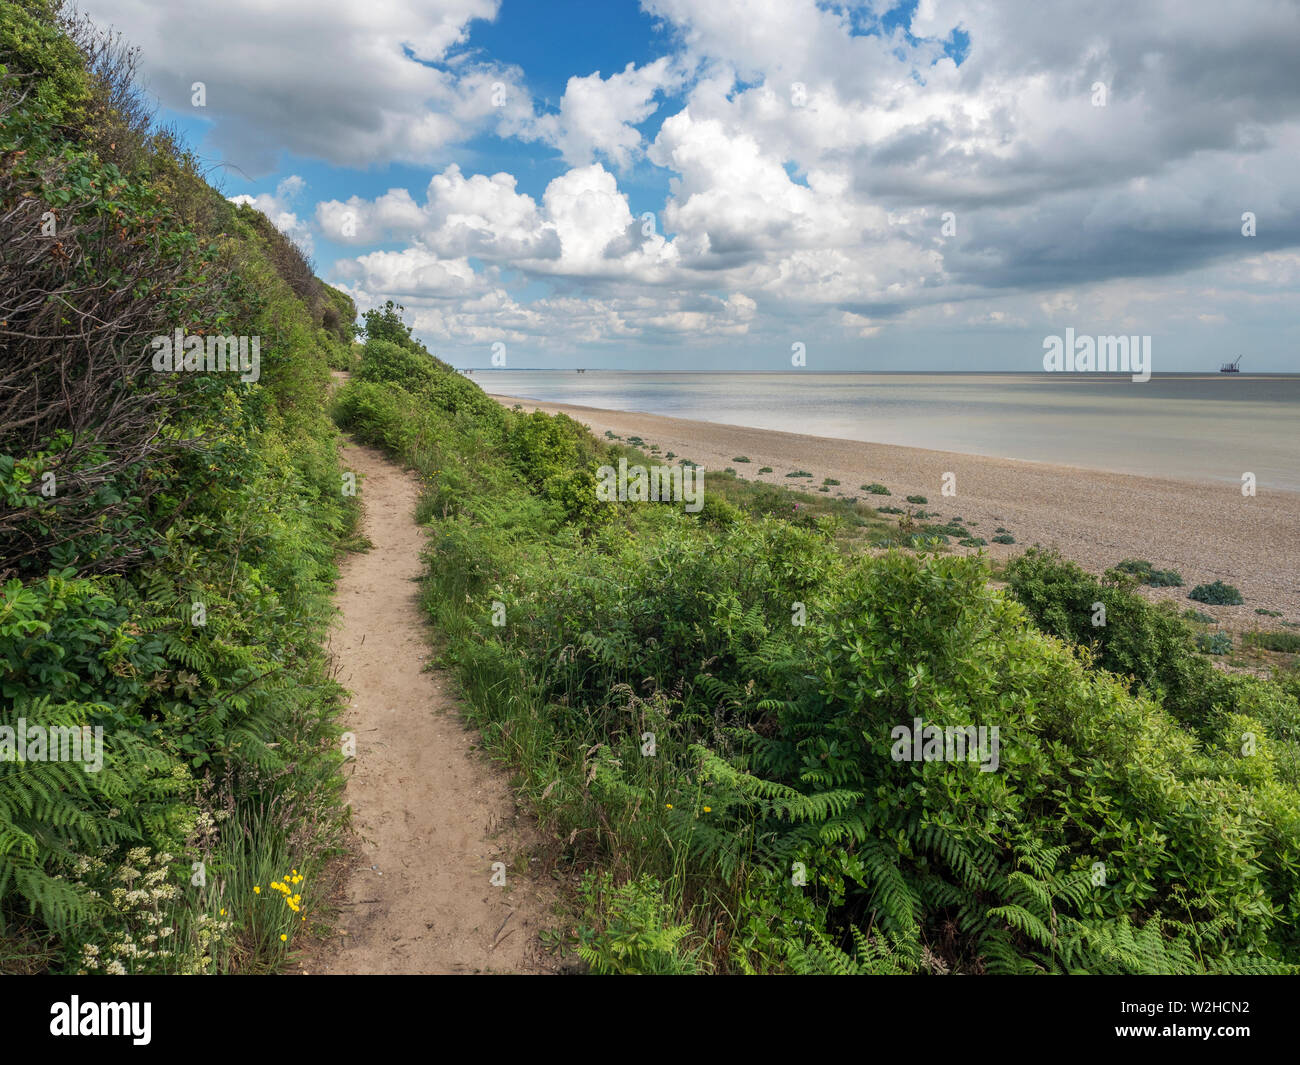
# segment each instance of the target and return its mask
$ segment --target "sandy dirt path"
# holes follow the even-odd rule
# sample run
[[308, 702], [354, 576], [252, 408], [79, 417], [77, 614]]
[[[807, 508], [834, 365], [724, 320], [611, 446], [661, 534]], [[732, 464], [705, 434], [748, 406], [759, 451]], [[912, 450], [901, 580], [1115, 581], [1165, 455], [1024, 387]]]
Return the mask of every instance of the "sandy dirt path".
[[[423, 668], [430, 657], [427, 622], [417, 602], [424, 535], [413, 517], [420, 492], [417, 479], [374, 449], [351, 445], [343, 449], [343, 469], [356, 472], [370, 551], [345, 558], [336, 597], [342, 616], [332, 647], [339, 661], [338, 680], [355, 694], [343, 723], [355, 736], [356, 758], [347, 765], [347, 795], [358, 840], [344, 883], [335, 935], [301, 955], [298, 970], [310, 974], [541, 973], [556, 969], [539, 947], [538, 931], [554, 924], [552, 883], [522, 871], [541, 867], [529, 854], [537, 842], [526, 815], [516, 808], [507, 775], [477, 750], [477, 736], [460, 722], [449, 676]], [[492, 885], [495, 862], [506, 865], [506, 887]]]

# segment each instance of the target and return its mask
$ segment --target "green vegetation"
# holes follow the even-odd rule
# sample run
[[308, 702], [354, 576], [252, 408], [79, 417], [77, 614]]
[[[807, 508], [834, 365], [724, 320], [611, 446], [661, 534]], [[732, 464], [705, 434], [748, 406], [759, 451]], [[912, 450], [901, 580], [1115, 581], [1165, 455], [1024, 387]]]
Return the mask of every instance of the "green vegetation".
[[993, 543], [1004, 544], [1014, 544], [1016, 541], [1013, 535], [1003, 533], [996, 535], [991, 538]]
[[1209, 584], [1204, 583], [1196, 586], [1189, 592], [1188, 597], [1196, 601], [1216, 605], [1239, 605], [1243, 603], [1243, 599], [1239, 590], [1232, 586], [1217, 580]]
[[1300, 653], [1300, 634], [1280, 632], [1253, 632], [1244, 634], [1243, 641], [1246, 645], [1266, 650], [1293, 654]]
[[[29, 746], [7, 749], [0, 761], [0, 958], [21, 958], [25, 972], [260, 972], [278, 966], [304, 923], [252, 890], [297, 866], [311, 913], [317, 874], [339, 838], [342, 820], [336, 714], [341, 698], [321, 644], [330, 618], [335, 551], [355, 528], [355, 501], [342, 493], [334, 427], [324, 413], [330, 367], [350, 366], [355, 310], [349, 298], [316, 280], [306, 259], [258, 211], [233, 205], [204, 182], [198, 161], [166, 130], [155, 128], [131, 79], [134, 54], [52, 2], [0, 3], [0, 241], [6, 249], [0, 284], [0, 677], [0, 750], [25, 723]], [[223, 372], [154, 373], [150, 339], [185, 333], [260, 337], [260, 378], [255, 384]], [[102, 729], [103, 768], [45, 758], [29, 745], [33, 729]]]
[[1233, 646], [1231, 635], [1222, 632], [1214, 633], [1198, 633], [1195, 638], [1196, 647], [1201, 652], [1214, 655], [1223, 655], [1231, 653]]
[[923, 505], [928, 503], [927, 497], [920, 495], [906, 495], [906, 501], [913, 504]]
[[[1126, 679], [1131, 690], [1146, 692], [1202, 741], [1210, 744], [1240, 717], [1252, 717], [1262, 722], [1277, 744], [1273, 753], [1282, 779], [1293, 785], [1300, 781], [1300, 758], [1294, 745], [1300, 738], [1296, 692], [1252, 676], [1221, 673], [1196, 654], [1195, 634], [1169, 603], [1153, 605], [1131, 590], [1125, 581], [1109, 575], [1099, 580], [1054, 553], [1032, 549], [1007, 565], [1005, 574], [1011, 590], [1042, 629], [1086, 648], [1095, 666]], [[1104, 608], [1104, 625], [1093, 624], [1099, 602]]]
[[[1296, 913], [1300, 873], [1290, 860], [1300, 822], [1296, 695], [1278, 684], [1214, 671], [1177, 615], [1148, 605], [1120, 582], [1100, 582], [1058, 559], [1032, 553], [1009, 566], [1016, 601], [991, 588], [982, 558], [852, 551], [859, 538], [876, 536], [870, 510], [838, 499], [813, 504], [774, 487], [715, 475], [699, 515], [674, 504], [626, 504], [584, 514], [551, 490], [557, 476], [586, 482], [600, 465], [635, 456], [556, 418], [549, 433], [512, 411], [448, 409], [435, 385], [353, 382], [338, 393], [341, 424], [421, 471], [429, 486], [421, 512], [432, 536], [424, 598], [487, 746], [509, 763], [584, 884], [578, 952], [600, 972], [1139, 972], [1280, 971], [1300, 961]], [[999, 726], [1001, 770], [985, 774], [973, 763], [895, 761], [891, 730], [920, 715], [939, 724]], [[1105, 628], [1091, 627], [1092, 604], [1100, 599], [1110, 612]], [[928, 530], [893, 530], [893, 539], [930, 543]], [[491, 625], [492, 601], [506, 602], [509, 626]], [[1260, 738], [1252, 757], [1242, 756], [1242, 731]], [[806, 623], [790, 624], [792, 602], [805, 604]], [[551, 440], [547, 448], [519, 447], [521, 437]]]
[[838, 480], [830, 478], [825, 478], [822, 483], [823, 485], [828, 486], [838, 486], [842, 483]]
[[891, 495], [890, 490], [884, 485], [877, 483], [861, 485], [859, 489], [872, 494], [883, 495]]
[[[422, 598], [474, 721], [555, 837], [559, 864], [581, 883], [576, 951], [594, 971], [610, 973], [1259, 973], [1300, 971], [1300, 673], [1269, 680], [1217, 670], [1173, 607], [1146, 603], [1122, 573], [1095, 578], [1051, 553], [1030, 551], [1006, 565], [1007, 591], [992, 589], [983, 557], [925, 553], [965, 526], [897, 527], [863, 504], [710, 474], [702, 508], [598, 501], [598, 468], [645, 455], [563, 417], [505, 409], [419, 345], [393, 302], [365, 314], [365, 346], [354, 350], [349, 306], [257, 212], [231, 205], [202, 181], [193, 158], [121, 102], [124, 87], [94, 74], [95, 39], [68, 35], [48, 6], [0, 1], [0, 186], [0, 240], [27, 273], [0, 272], [0, 343], [19, 354], [0, 391], [0, 722], [105, 728], [103, 772], [57, 762], [0, 760], [0, 956], [50, 971], [261, 972], [277, 967], [301, 921], [262, 888], [296, 868], [311, 913], [317, 876], [340, 835], [337, 688], [322, 650], [337, 548], [356, 530], [326, 410], [330, 366], [357, 367], [331, 403], [339, 425], [419, 472], [429, 543]], [[262, 337], [262, 378], [150, 372], [147, 340], [178, 325]], [[997, 728], [999, 764], [902, 758], [895, 732], [920, 718], [935, 726]], [[68, 239], [61, 257], [35, 238], [43, 211], [54, 210]], [[60, 405], [33, 404], [70, 365]], [[76, 338], [95, 358], [53, 359]], [[40, 284], [59, 301], [19, 299]], [[868, 554], [864, 543], [920, 547]]]
[[739, 456], [732, 459], [733, 462], [742, 463], [749, 463], [752, 461], [747, 457], [743, 456]]
[[809, 472], [801, 470], [795, 470], [784, 475], [788, 478], [811, 478], [814, 476]]
[[761, 474], [764, 473], [770, 473], [774, 472], [772, 467], [765, 466], [760, 468], [758, 472]]
[[1143, 584], [1160, 587], [1183, 587], [1183, 578], [1177, 571], [1155, 569], [1149, 561], [1134, 559], [1125, 559], [1115, 567], [1118, 571], [1135, 577]]

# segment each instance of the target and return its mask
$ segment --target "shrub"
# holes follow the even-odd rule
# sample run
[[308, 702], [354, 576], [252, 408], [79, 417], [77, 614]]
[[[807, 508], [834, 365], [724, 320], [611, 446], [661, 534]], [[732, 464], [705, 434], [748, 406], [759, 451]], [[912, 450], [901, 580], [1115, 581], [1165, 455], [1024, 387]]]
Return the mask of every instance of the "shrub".
[[1152, 563], [1144, 560], [1134, 559], [1124, 559], [1115, 568], [1120, 572], [1137, 577], [1140, 582], [1147, 585], [1161, 587], [1181, 587], [1184, 583], [1181, 575], [1177, 571], [1155, 569]]
[[891, 495], [890, 490], [884, 485], [876, 483], [860, 485], [860, 489], [869, 493], [879, 495]]
[[812, 474], [806, 471], [800, 470], [795, 470], [784, 475], [788, 478], [812, 478]]
[[1216, 605], [1241, 605], [1243, 601], [1240, 591], [1232, 586], [1217, 580], [1211, 583], [1198, 585], [1190, 591], [1188, 597], [1196, 601]]
[[751, 461], [748, 457], [742, 456], [733, 457], [732, 461], [739, 463], [750, 463]]
[[760, 474], [765, 473], [770, 473], [774, 472], [772, 467], [768, 466], [762, 466], [758, 471]]
[[992, 542], [1000, 544], [1014, 544], [1016, 541], [1013, 535], [1007, 534], [1000, 534], [992, 537]]
[[825, 478], [822, 483], [823, 485], [830, 486], [838, 486], [842, 483], [840, 481], [832, 478]]
[[1198, 633], [1195, 639], [1197, 649], [1205, 654], [1222, 655], [1231, 653], [1233, 645], [1230, 634], [1222, 632], [1214, 633]]
[[[1196, 643], [1191, 629], [1168, 604], [1153, 605], [1114, 580], [1100, 581], [1058, 555], [1035, 548], [1008, 564], [1006, 574], [1012, 594], [1027, 607], [1034, 622], [1046, 631], [1091, 648], [1096, 666], [1132, 680], [1158, 697], [1168, 711], [1203, 739], [1212, 739], [1227, 718], [1236, 713], [1256, 718], [1273, 739], [1281, 771], [1294, 783], [1300, 784], [1300, 711], [1295, 698], [1276, 685], [1252, 676], [1222, 673], [1196, 654]], [[1094, 602], [1106, 606], [1105, 626], [1093, 626]]]
[[923, 505], [928, 503], [927, 497], [920, 495], [906, 495], [906, 501], [910, 503]]

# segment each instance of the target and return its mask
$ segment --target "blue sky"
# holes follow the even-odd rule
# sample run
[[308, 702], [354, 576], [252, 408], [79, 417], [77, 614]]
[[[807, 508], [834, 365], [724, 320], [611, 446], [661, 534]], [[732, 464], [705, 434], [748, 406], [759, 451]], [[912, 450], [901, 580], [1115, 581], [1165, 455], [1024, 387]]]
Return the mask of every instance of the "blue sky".
[[1240, 353], [1248, 370], [1296, 370], [1300, 227], [1300, 86], [1293, 73], [1300, 42], [1300, 9], [1259, 0], [1234, 7], [1231, 19], [1207, 0], [1061, 3], [1042, 8], [980, 0], [826, 3], [809, 0], [661, 0], [549, 4], [508, 0], [231, 0], [215, 7], [190, 0], [90, 0], [89, 14], [141, 46], [141, 72], [163, 115], [185, 130], [229, 196], [254, 203], [313, 256], [318, 272], [368, 307], [395, 298], [427, 345], [460, 367], [489, 366], [493, 344], [504, 344], [509, 368], [582, 365], [650, 369], [790, 369], [791, 344], [804, 344], [809, 369], [1039, 369], [1047, 335], [1152, 335], [1155, 370], [1207, 370]]

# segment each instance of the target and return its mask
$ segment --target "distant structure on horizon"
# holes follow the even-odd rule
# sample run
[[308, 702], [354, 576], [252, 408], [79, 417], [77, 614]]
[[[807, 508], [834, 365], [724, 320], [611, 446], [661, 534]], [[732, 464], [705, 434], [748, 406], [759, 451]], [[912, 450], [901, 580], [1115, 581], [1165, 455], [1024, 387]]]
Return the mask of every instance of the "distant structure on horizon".
[[1240, 373], [1241, 355], [1235, 361], [1224, 363], [1220, 368], [1219, 373]]
[[587, 371], [583, 368], [579, 368], [575, 371], [580, 374], [584, 373]]

